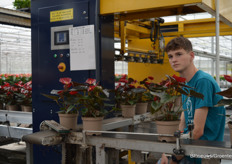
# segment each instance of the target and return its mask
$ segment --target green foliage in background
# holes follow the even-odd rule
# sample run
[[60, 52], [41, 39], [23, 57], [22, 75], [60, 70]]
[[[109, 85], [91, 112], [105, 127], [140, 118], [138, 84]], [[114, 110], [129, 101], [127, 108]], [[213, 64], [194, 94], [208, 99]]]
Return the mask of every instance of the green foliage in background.
[[15, 0], [13, 3], [13, 5], [16, 9], [29, 8], [30, 8], [31, 4], [31, 0]]

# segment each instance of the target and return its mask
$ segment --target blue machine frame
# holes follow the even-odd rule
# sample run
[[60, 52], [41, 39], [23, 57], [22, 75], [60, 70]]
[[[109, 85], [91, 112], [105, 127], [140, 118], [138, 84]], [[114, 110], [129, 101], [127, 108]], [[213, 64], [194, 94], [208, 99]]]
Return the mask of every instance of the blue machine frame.
[[[33, 92], [32, 96], [33, 98], [33, 132], [39, 131], [39, 125], [44, 120], [53, 120], [58, 121], [57, 110], [58, 112], [58, 105], [42, 96], [41, 93], [49, 93], [53, 89], [58, 89], [63, 87], [59, 82], [59, 78], [64, 77], [71, 77], [74, 81], [83, 82], [88, 78], [96, 78], [102, 86], [112, 89], [114, 88], [114, 24], [113, 26], [114, 16], [99, 16], [99, 0], [33, 0], [31, 3], [31, 12], [32, 44], [32, 70]], [[86, 25], [91, 25], [92, 23], [95, 27], [96, 70], [70, 71], [70, 65], [69, 48], [52, 50], [51, 45], [51, 28], [69, 25], [74, 27]], [[34, 153], [33, 151], [34, 164], [49, 163], [61, 163], [61, 146], [47, 147], [36, 145], [34, 145]], [[51, 22], [50, 19], [50, 12], [55, 11], [68, 9], [73, 8], [73, 19]], [[67, 65], [65, 72], [60, 72], [57, 67], [61, 61]], [[57, 57], [53, 57], [56, 53]], [[59, 56], [63, 53], [63, 57]]]

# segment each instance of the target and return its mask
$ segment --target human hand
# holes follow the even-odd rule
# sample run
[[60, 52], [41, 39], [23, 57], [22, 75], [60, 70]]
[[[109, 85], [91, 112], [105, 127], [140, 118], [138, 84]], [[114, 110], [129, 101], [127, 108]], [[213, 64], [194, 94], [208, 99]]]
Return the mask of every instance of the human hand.
[[168, 164], [168, 160], [167, 156], [163, 153], [162, 155], [160, 164]]

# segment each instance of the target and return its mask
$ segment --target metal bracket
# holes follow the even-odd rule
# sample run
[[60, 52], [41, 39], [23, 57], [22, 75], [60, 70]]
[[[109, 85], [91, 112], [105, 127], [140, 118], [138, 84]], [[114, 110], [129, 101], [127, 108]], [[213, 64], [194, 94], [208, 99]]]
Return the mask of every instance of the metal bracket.
[[174, 137], [176, 137], [176, 148], [173, 149], [173, 153], [175, 153], [177, 155], [184, 155], [185, 154], [185, 150], [183, 149], [181, 149], [180, 143], [180, 139], [181, 133], [178, 129], [174, 134]]

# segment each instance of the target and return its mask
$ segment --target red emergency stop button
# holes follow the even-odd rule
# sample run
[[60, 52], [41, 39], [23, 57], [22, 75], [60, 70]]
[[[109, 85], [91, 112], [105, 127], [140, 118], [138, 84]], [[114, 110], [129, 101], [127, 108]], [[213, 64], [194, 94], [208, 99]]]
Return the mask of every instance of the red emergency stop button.
[[65, 63], [61, 62], [62, 63], [59, 63], [58, 67], [57, 67], [60, 72], [64, 72], [66, 70], [66, 66]]

